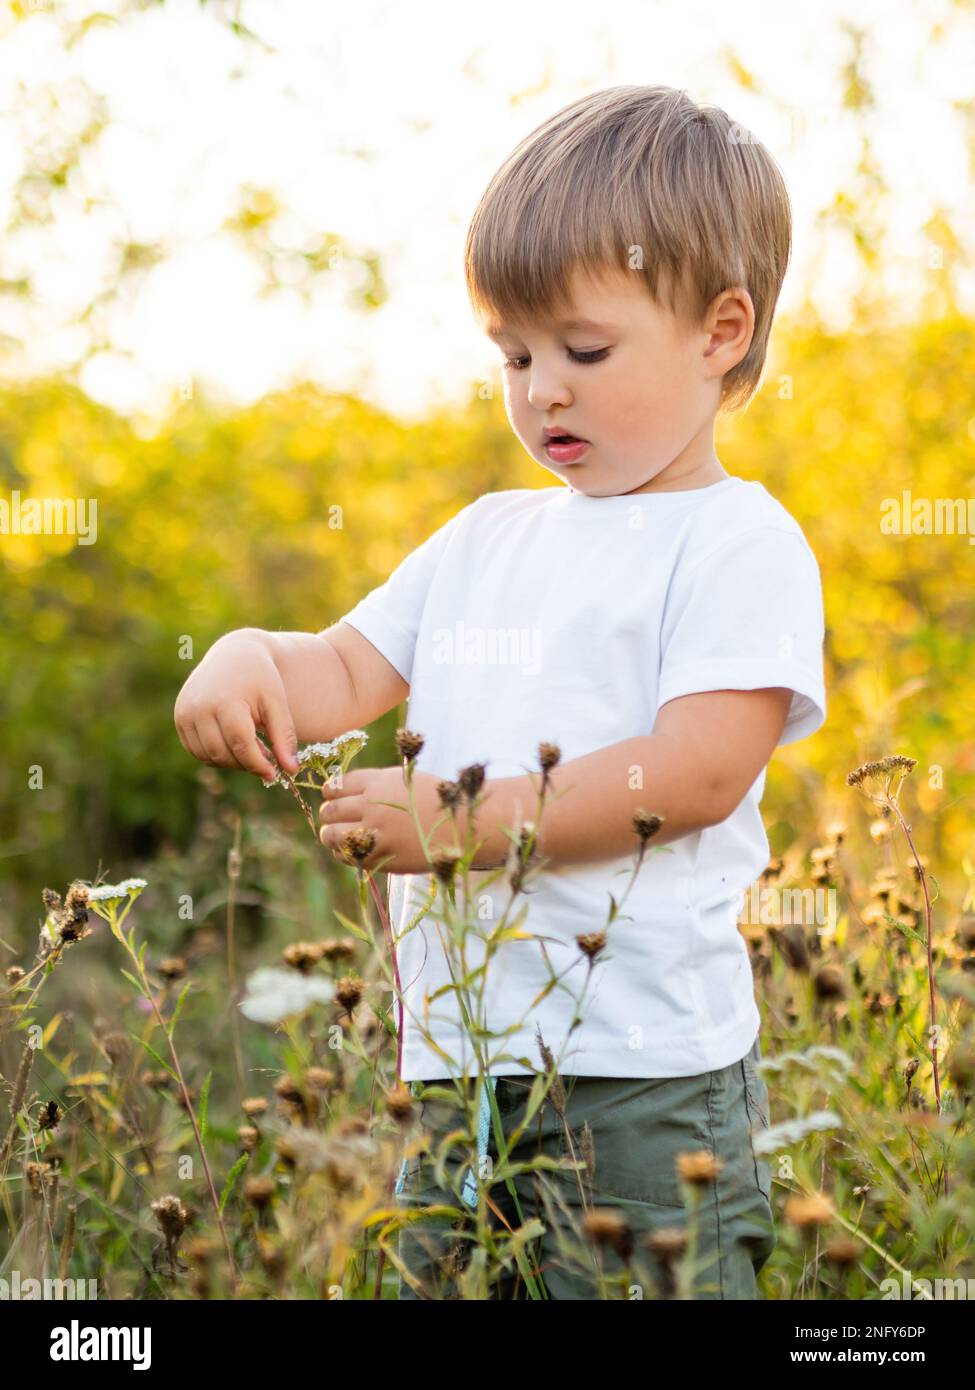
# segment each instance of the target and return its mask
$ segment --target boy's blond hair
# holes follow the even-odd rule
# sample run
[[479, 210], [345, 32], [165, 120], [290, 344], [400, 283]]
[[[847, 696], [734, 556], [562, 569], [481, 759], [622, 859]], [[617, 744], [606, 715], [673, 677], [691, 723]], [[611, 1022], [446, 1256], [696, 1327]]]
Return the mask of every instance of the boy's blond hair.
[[555, 316], [567, 302], [570, 276], [576, 265], [597, 272], [610, 266], [641, 274], [652, 299], [699, 324], [709, 303], [721, 291], [740, 285], [750, 291], [755, 313], [754, 333], [745, 357], [723, 377], [720, 410], [731, 411], [746, 405], [759, 385], [774, 311], [791, 252], [791, 209], [783, 175], [766, 148], [718, 107], [697, 105], [685, 92], [665, 86], [626, 85], [596, 91], [564, 107], [522, 140], [495, 173], [475, 210], [465, 243], [465, 277], [476, 315], [489, 321]]

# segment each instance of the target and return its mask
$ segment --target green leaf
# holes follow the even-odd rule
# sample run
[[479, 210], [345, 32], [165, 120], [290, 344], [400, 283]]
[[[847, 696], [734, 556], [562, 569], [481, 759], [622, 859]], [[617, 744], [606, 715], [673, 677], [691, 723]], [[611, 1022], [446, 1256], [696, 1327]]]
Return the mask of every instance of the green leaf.
[[120, 971], [126, 979], [130, 981], [136, 989], [140, 995], [144, 995], [144, 991], [141, 982], [125, 969], [120, 967]]
[[225, 1184], [219, 1199], [219, 1209], [222, 1214], [226, 1203], [236, 1183], [236, 1179], [249, 1160], [249, 1154], [245, 1153], [239, 1157], [230, 1170]]
[[168, 1037], [172, 1038], [184, 1001], [190, 989], [190, 983], [188, 980], [182, 990], [175, 1006], [167, 1028]]
[[336, 909], [333, 909], [334, 914], [344, 927], [358, 938], [370, 946], [374, 944], [372, 936], [360, 926], [355, 923], [350, 919]]
[[179, 1079], [177, 1074], [174, 1070], [147, 1041], [133, 1033], [129, 1035], [138, 1042], [161, 1067], [165, 1069], [172, 1078], [178, 1083]]
[[201, 1141], [205, 1139], [207, 1134], [208, 1104], [209, 1091], [212, 1078], [212, 1071], [208, 1073], [202, 1088], [199, 1101], [199, 1114], [198, 1119]]

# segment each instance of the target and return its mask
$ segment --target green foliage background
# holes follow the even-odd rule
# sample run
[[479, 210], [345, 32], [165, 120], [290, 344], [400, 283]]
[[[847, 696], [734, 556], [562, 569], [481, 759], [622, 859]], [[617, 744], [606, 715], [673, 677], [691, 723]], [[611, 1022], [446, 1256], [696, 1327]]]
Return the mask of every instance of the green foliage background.
[[[499, 394], [413, 425], [400, 422], [357, 400], [305, 385], [234, 413], [219, 410], [200, 397], [175, 403], [166, 427], [150, 439], [66, 383], [51, 379], [0, 393], [0, 486], [5, 494], [96, 498], [98, 543], [84, 547], [72, 536], [2, 537], [0, 555], [4, 615], [0, 652], [5, 753], [0, 768], [4, 932], [48, 884], [92, 875], [97, 862], [120, 878], [164, 844], [185, 848], [195, 833], [200, 783], [172, 725], [172, 706], [191, 664], [179, 654], [187, 636], [197, 660], [221, 633], [238, 626], [316, 630], [336, 620], [448, 516], [484, 490], [550, 484], [509, 430]], [[879, 525], [884, 497], [964, 497], [973, 490], [975, 324], [954, 312], [935, 319], [836, 336], [800, 320], [779, 330], [761, 390], [744, 414], [719, 423], [718, 448], [728, 471], [762, 481], [800, 522], [821, 564], [827, 617], [828, 722], [819, 735], [775, 755], [764, 806], [775, 852], [781, 852], [807, 818], [842, 813], [851, 795], [842, 780], [853, 764], [895, 750], [921, 762], [914, 785], [932, 825], [922, 832], [950, 875], [972, 851], [970, 800], [974, 770], [972, 551], [965, 536], [883, 535]], [[256, 778], [222, 771], [240, 808], [288, 816], [294, 808], [270, 804]], [[388, 762], [397, 711], [379, 725], [365, 761]], [[43, 768], [43, 789], [28, 789], [33, 765]]]

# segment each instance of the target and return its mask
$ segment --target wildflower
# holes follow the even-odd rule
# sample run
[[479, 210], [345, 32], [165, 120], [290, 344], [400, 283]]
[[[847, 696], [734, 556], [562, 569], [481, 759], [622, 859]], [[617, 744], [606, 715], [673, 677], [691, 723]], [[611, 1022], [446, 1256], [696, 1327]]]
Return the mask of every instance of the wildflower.
[[799, 924], [791, 923], [771, 932], [774, 940], [788, 964], [798, 971], [805, 972], [809, 970], [809, 956], [804, 934]]
[[460, 802], [462, 791], [459, 783], [450, 781], [440, 781], [437, 786], [437, 794], [443, 808], [447, 810], [454, 810]]
[[841, 1235], [834, 1238], [828, 1242], [824, 1249], [824, 1257], [840, 1267], [852, 1265], [858, 1260], [863, 1251], [863, 1244], [851, 1237]]
[[461, 770], [458, 777], [459, 786], [468, 803], [473, 804], [484, 783], [485, 777], [486, 765], [482, 763], [474, 763]]
[[581, 950], [590, 960], [594, 960], [604, 948], [607, 940], [606, 932], [601, 931], [577, 935], [575, 939]]
[[431, 856], [430, 865], [436, 878], [445, 885], [449, 885], [453, 880], [460, 860], [462, 856], [459, 849], [452, 847], [436, 847]]
[[647, 1247], [657, 1254], [666, 1267], [683, 1253], [687, 1245], [687, 1231], [678, 1227], [662, 1227], [647, 1236], [644, 1243]]
[[330, 1002], [336, 993], [333, 981], [325, 978], [308, 978], [295, 971], [271, 967], [260, 967], [249, 976], [246, 983], [247, 993], [239, 1005], [242, 1013], [254, 1021], [272, 1024], [292, 1015], [301, 1013], [313, 1004]]
[[656, 835], [663, 823], [663, 818], [655, 814], [649, 813], [642, 808], [638, 808], [633, 814], [631, 823], [634, 831], [641, 841], [641, 845], [645, 845], [649, 839]]
[[189, 1221], [189, 1213], [177, 1196], [167, 1195], [153, 1201], [150, 1205], [157, 1222], [169, 1245], [178, 1240]]
[[791, 1194], [786, 1200], [783, 1209], [783, 1215], [786, 1221], [800, 1230], [806, 1230], [827, 1224], [835, 1217], [835, 1209], [830, 1199], [824, 1194], [816, 1192], [810, 1195]]
[[707, 1150], [679, 1153], [676, 1160], [677, 1169], [681, 1178], [692, 1185], [707, 1185], [716, 1179], [724, 1166], [723, 1162]]
[[283, 949], [282, 956], [286, 964], [302, 974], [308, 975], [315, 965], [321, 960], [324, 953], [324, 945], [319, 942], [293, 942]]
[[583, 1219], [583, 1230], [591, 1242], [597, 1245], [611, 1247], [623, 1261], [627, 1261], [633, 1250], [633, 1234], [624, 1217], [617, 1210], [608, 1208], [595, 1208], [586, 1213]]
[[259, 1139], [259, 1132], [255, 1127], [247, 1125], [241, 1125], [237, 1130], [238, 1144], [242, 1152], [251, 1152], [255, 1149]]
[[350, 1015], [362, 999], [365, 987], [364, 982], [354, 977], [346, 976], [340, 980], [335, 991], [335, 999], [345, 1010]]
[[386, 1108], [393, 1119], [400, 1123], [406, 1122], [414, 1111], [413, 1098], [409, 1087], [400, 1082], [386, 1095]]
[[[315, 772], [325, 781], [331, 781], [335, 776], [344, 774], [352, 760], [368, 742], [368, 734], [361, 730], [351, 730], [327, 742], [318, 742], [306, 745], [296, 753], [296, 759], [299, 765], [299, 772]], [[292, 779], [279, 771], [273, 779], [263, 784], [268, 787], [278, 784], [287, 785]]]
[[866, 763], [850, 772], [846, 779], [848, 786], [860, 786], [864, 780], [901, 769], [906, 773], [910, 772], [916, 765], [916, 760], [902, 755], [889, 755], [879, 760]]
[[320, 1067], [311, 1067], [306, 1070], [304, 1078], [306, 1085], [313, 1091], [323, 1092], [329, 1090], [333, 1085], [336, 1079], [335, 1072], [329, 1069]]
[[185, 976], [187, 972], [187, 964], [184, 958], [179, 956], [173, 956], [162, 959], [159, 965], [159, 973], [168, 981], [173, 982]]
[[841, 969], [834, 964], [825, 964], [815, 975], [813, 981], [815, 991], [818, 998], [823, 1000], [844, 998], [845, 991], [844, 978]]
[[39, 1129], [55, 1129], [60, 1122], [64, 1113], [57, 1101], [52, 1099], [42, 1104], [37, 1124]]
[[265, 1176], [258, 1176], [248, 1180], [244, 1186], [244, 1197], [252, 1205], [259, 1210], [268, 1206], [275, 1194], [276, 1184], [273, 1178]]
[[415, 762], [424, 745], [424, 738], [419, 734], [404, 728], [396, 730], [395, 739], [396, 748], [401, 757], [411, 764]]
[[376, 837], [374, 832], [366, 828], [356, 828], [345, 833], [339, 845], [339, 854], [345, 859], [361, 866], [375, 848]]
[[872, 838], [875, 842], [879, 842], [884, 839], [889, 838], [892, 832], [892, 827], [889, 819], [881, 817], [872, 821], [869, 826], [869, 832]]
[[545, 774], [558, 764], [561, 758], [561, 750], [556, 744], [549, 742], [541, 742], [538, 747], [538, 754], [539, 764]]
[[350, 937], [340, 938], [329, 938], [321, 943], [323, 959], [330, 961], [354, 956], [357, 946], [355, 940]]
[[837, 846], [841, 844], [847, 833], [847, 825], [841, 821], [834, 821], [827, 827], [826, 832], [827, 839]]
[[249, 1116], [254, 1116], [262, 1114], [266, 1111], [268, 1103], [266, 1098], [262, 1097], [247, 1097], [242, 1102], [242, 1110]]

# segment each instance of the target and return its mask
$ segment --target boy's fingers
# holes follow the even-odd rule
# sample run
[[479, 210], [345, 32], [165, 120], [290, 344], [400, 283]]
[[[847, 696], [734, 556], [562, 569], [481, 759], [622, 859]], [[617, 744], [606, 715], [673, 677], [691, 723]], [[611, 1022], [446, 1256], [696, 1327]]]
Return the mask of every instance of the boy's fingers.
[[265, 780], [273, 780], [277, 775], [277, 770], [263, 752], [256, 731], [248, 706], [242, 702], [235, 702], [220, 709], [217, 726], [224, 743], [225, 756], [223, 764], [251, 772]]
[[271, 742], [272, 748], [280, 766], [293, 776], [298, 770], [296, 730], [286, 700], [272, 695], [264, 695], [261, 700], [258, 713], [261, 721], [261, 726]]
[[319, 811], [320, 824], [324, 825], [328, 824], [330, 814], [334, 825], [341, 825], [346, 829], [361, 823], [364, 806], [364, 798], [360, 796], [348, 795], [338, 803], [323, 801]]

